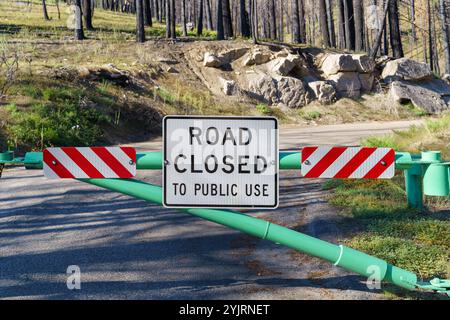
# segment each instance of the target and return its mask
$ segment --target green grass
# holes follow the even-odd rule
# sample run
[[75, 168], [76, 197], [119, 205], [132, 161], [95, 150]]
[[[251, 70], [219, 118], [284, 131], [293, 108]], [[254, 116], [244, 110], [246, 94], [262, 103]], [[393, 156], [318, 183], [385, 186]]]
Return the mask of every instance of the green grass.
[[442, 153], [442, 159], [450, 160], [450, 115], [445, 113], [439, 118], [426, 120], [424, 125], [418, 126], [413, 126], [407, 130], [394, 132], [393, 134], [382, 136], [378, 136], [370, 137], [361, 142], [362, 144], [368, 146], [391, 147], [398, 151], [402, 151], [416, 153], [423, 151], [440, 150]]
[[[393, 180], [331, 180], [325, 184], [323, 188], [332, 190], [328, 200], [332, 204], [340, 208], [346, 225], [357, 226], [350, 231], [350, 236], [346, 242], [349, 246], [385, 260], [394, 265], [414, 272], [421, 278], [428, 279], [434, 277], [450, 278], [450, 197], [425, 197], [428, 208], [423, 211], [408, 208], [402, 173], [398, 172]], [[414, 126], [408, 130], [396, 132], [390, 135], [371, 137], [367, 138], [362, 144], [367, 146], [390, 147], [398, 151], [407, 151], [416, 153], [425, 150], [442, 150], [443, 158], [450, 160], [450, 119], [447, 114], [437, 119], [427, 120], [423, 126]]]
[[95, 144], [101, 141], [103, 133], [101, 127], [108, 120], [105, 116], [95, 109], [80, 103], [82, 99], [86, 94], [83, 89], [61, 86], [49, 87], [41, 89], [37, 88], [30, 90], [30, 85], [26, 85], [24, 92], [30, 94], [32, 98], [40, 98], [38, 102], [34, 101], [25, 108], [19, 108], [14, 104], [7, 106], [6, 109], [9, 114], [10, 122], [6, 129], [10, 141], [13, 142], [15, 148], [26, 148], [42, 150], [43, 148], [51, 146], [62, 146], [67, 145], [86, 146]]
[[[64, 40], [68, 37], [74, 37], [74, 31], [67, 28], [67, 21], [69, 16], [67, 10], [67, 6], [62, 2], [60, 2], [60, 19], [58, 19], [57, 8], [54, 1], [47, 0], [47, 10], [51, 19], [47, 21], [43, 19], [42, 9], [40, 1], [33, 1], [33, 6], [22, 6], [15, 3], [16, 1], [0, 2], [0, 21], [2, 21], [2, 26], [0, 29], [6, 38], [25, 38], [23, 39], [43, 38], [55, 40]], [[98, 6], [94, 11], [93, 23], [95, 30], [91, 31], [85, 30], [85, 36], [89, 39], [120, 41], [135, 39], [135, 30], [136, 22], [134, 14], [123, 13], [114, 11], [104, 10]], [[152, 27], [146, 27], [146, 37], [165, 37], [166, 29], [165, 24], [161, 24], [154, 20]], [[204, 30], [202, 38], [216, 38], [216, 31]], [[188, 37], [196, 37], [196, 30], [188, 31]], [[177, 36], [181, 38], [182, 34], [181, 27], [177, 26]]]
[[416, 273], [422, 278], [441, 277], [450, 277], [449, 261], [450, 245], [450, 212], [441, 214], [429, 214], [408, 208], [406, 202], [405, 192], [401, 189], [397, 181], [389, 181], [339, 180], [332, 181], [324, 186], [334, 191], [329, 198], [330, 203], [341, 208], [346, 223], [359, 226], [352, 232], [353, 236], [347, 240], [347, 244], [351, 247], [386, 260], [390, 263]]

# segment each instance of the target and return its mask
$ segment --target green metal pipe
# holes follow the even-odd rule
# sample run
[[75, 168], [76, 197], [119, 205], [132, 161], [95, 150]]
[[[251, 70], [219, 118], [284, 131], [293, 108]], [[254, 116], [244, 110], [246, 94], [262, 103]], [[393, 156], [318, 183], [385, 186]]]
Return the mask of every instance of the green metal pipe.
[[[414, 289], [417, 283], [417, 276], [410, 272], [391, 265], [385, 261], [345, 246], [333, 244], [269, 222], [234, 211], [196, 208], [198, 209], [181, 209], [193, 215], [263, 239], [269, 240], [288, 247], [326, 260], [334, 264], [366, 277], [371, 276], [381, 281], [385, 280], [407, 289]], [[131, 179], [79, 179], [81, 181], [118, 192], [154, 203], [162, 204], [162, 187]]]
[[[142, 170], [158, 170], [162, 169], [163, 163], [163, 156], [162, 152], [138, 152], [137, 155], [137, 169]], [[280, 151], [279, 156], [280, 169], [301, 169], [301, 152], [288, 152]], [[28, 152], [26, 154], [24, 164], [30, 168], [37, 169], [42, 169], [42, 160], [43, 162], [42, 152]]]
[[[162, 169], [163, 161], [163, 156], [162, 152], [139, 152], [137, 155], [137, 169], [142, 170], [158, 170]], [[279, 167], [283, 170], [292, 170], [301, 169], [301, 151], [279, 151]], [[421, 161], [421, 159], [412, 158], [410, 154], [406, 152], [396, 152], [396, 169], [402, 170], [406, 170]], [[26, 154], [24, 163], [31, 168], [42, 169], [42, 152], [28, 152]]]

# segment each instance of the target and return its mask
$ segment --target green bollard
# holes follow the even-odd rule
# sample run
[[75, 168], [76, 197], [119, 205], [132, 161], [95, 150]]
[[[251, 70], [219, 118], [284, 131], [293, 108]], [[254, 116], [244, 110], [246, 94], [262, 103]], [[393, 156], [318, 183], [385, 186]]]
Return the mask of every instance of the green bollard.
[[0, 161], [12, 161], [14, 158], [14, 152], [12, 151], [8, 151], [0, 153]]
[[423, 202], [422, 179], [422, 167], [418, 164], [413, 164], [409, 169], [405, 170], [405, 186], [407, 198], [407, 202], [409, 207], [419, 209], [423, 209]]
[[447, 196], [450, 192], [449, 188], [448, 175], [448, 169], [446, 165], [440, 163], [441, 159], [441, 152], [437, 151], [432, 151], [428, 152], [422, 152], [422, 161], [436, 162], [424, 166], [423, 179], [423, 189], [425, 195], [434, 196]]

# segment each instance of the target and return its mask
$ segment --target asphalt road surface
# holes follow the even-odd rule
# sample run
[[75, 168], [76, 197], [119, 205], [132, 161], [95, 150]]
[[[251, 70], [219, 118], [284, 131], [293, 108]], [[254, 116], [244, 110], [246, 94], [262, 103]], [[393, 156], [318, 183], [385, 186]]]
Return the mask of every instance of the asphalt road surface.
[[[0, 299], [378, 299], [383, 297], [379, 291], [368, 290], [362, 278], [322, 261], [269, 242], [260, 240], [180, 212], [163, 208], [113, 192], [71, 180], [47, 180], [41, 171], [28, 171], [18, 167], [6, 169], [0, 181]], [[280, 208], [274, 211], [252, 211], [248, 213], [338, 244], [341, 234], [335, 223], [339, 216], [325, 201], [320, 181], [301, 179], [298, 171], [282, 171], [280, 181]], [[308, 144], [332, 144], [357, 145], [361, 138], [375, 134], [383, 134], [418, 122], [399, 122], [339, 125], [302, 128], [288, 127], [282, 128], [280, 134], [280, 148], [289, 149]], [[68, 266], [77, 266], [81, 272], [81, 288], [71, 290], [67, 288]], [[140, 171], [137, 178], [152, 183], [161, 184], [161, 171]], [[138, 151], [160, 150], [161, 139], [148, 142], [137, 144]]]

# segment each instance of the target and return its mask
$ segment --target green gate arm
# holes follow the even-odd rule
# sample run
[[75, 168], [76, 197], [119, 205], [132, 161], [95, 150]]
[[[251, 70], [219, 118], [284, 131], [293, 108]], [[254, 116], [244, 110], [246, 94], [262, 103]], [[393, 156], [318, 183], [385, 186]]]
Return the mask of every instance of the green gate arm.
[[[158, 170], [162, 169], [163, 163], [163, 156], [162, 152], [137, 152], [137, 169], [144, 170]], [[279, 163], [280, 169], [290, 170], [291, 169], [301, 169], [301, 151], [279, 151]], [[42, 169], [42, 163], [43, 159], [42, 152], [27, 152], [24, 158], [16, 158], [18, 161], [11, 159], [7, 160], [3, 160], [4, 163], [21, 162], [30, 168]], [[396, 155], [396, 167], [399, 169], [407, 169], [417, 162], [417, 160], [413, 159], [409, 153], [397, 152]], [[0, 163], [3, 161], [0, 157]]]
[[[163, 157], [162, 152], [137, 152], [137, 169], [142, 170], [158, 170], [162, 169], [163, 163]], [[23, 164], [28, 169], [42, 169], [43, 165], [43, 156], [42, 152], [27, 152], [24, 158], [20, 158], [4, 160], [0, 159], [0, 163], [11, 164]], [[279, 154], [280, 169], [301, 169], [301, 152], [291, 152], [281, 151]]]
[[[419, 287], [431, 290], [447, 293], [449, 289], [442, 286], [441, 280], [432, 280], [440, 285], [434, 285], [430, 282], [424, 283], [418, 283], [416, 274], [389, 264], [385, 261], [342, 245], [336, 245], [301, 233], [264, 220], [259, 219], [236, 211], [196, 208], [197, 209], [180, 209], [190, 214], [243, 232], [259, 238], [266, 239], [299, 251], [321, 258], [341, 267], [366, 277], [378, 275], [377, 280], [385, 280], [403, 288], [412, 290]], [[81, 181], [161, 205], [162, 201], [162, 187], [131, 179], [78, 179]]]

